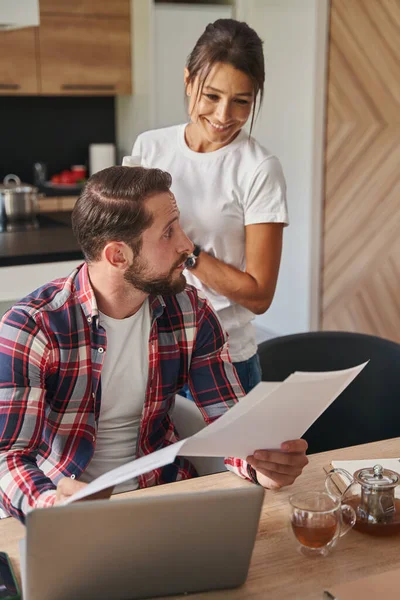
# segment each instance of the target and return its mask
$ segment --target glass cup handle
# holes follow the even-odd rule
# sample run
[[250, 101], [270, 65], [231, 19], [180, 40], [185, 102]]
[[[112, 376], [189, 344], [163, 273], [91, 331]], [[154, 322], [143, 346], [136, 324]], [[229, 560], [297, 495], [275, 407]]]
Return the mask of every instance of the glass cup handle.
[[[339, 537], [343, 537], [356, 523], [356, 514], [354, 510], [351, 506], [346, 504], [342, 504], [341, 507], [342, 519], [340, 529]], [[343, 515], [347, 516], [346, 522], [344, 522]]]

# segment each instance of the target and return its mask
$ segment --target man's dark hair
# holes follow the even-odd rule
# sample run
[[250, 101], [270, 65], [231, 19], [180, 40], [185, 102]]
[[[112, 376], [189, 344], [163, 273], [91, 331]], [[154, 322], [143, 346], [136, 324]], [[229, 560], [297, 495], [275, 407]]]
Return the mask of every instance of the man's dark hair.
[[87, 262], [94, 262], [100, 259], [101, 251], [109, 241], [121, 241], [130, 246], [136, 255], [140, 252], [142, 241], [142, 234], [153, 222], [152, 215], [145, 209], [144, 200], [157, 193], [169, 192], [172, 181], [170, 174], [158, 169], [149, 169], [141, 167], [129, 167], [115, 166], [99, 171], [90, 177], [76, 203], [72, 213], [72, 225], [74, 234], [81, 248]]

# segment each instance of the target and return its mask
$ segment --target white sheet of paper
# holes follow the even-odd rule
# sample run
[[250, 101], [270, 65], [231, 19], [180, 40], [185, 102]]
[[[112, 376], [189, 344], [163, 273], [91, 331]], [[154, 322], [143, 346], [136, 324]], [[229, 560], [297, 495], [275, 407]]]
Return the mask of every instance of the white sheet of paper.
[[244, 459], [258, 449], [278, 449], [283, 441], [300, 438], [311, 425], [362, 370], [367, 363], [349, 369], [331, 372], [313, 373], [296, 372], [274, 388], [261, 382], [242, 400], [216, 421], [188, 439], [178, 453], [185, 456], [232, 456]]
[[244, 458], [258, 449], [270, 449], [279, 448], [282, 442], [301, 437], [308, 428], [360, 372], [367, 363], [342, 371], [316, 373], [295, 373], [281, 383], [262, 382], [216, 421], [190, 437], [126, 464], [103, 475], [69, 498], [64, 504], [68, 504], [124, 482], [134, 477], [171, 463], [178, 454], [184, 456], [234, 456], [238, 458]]
[[140, 475], [173, 462], [185, 440], [180, 441], [135, 460], [110, 471], [100, 476], [90, 483], [84, 488], [67, 499], [63, 504], [68, 504], [86, 497], [129, 480]]
[[[369, 468], [379, 464], [384, 468], [394, 471], [400, 474], [400, 458], [373, 458], [369, 459], [365, 459], [345, 461], [339, 460], [331, 461], [332, 466], [335, 468], [340, 468], [346, 470], [352, 475], [358, 470], [364, 468]], [[400, 486], [395, 487], [395, 496], [400, 499]]]

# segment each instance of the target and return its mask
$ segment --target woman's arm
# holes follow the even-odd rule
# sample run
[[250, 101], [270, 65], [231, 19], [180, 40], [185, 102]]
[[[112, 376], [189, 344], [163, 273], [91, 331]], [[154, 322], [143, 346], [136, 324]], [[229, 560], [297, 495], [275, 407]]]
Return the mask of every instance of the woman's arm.
[[192, 272], [200, 281], [220, 294], [243, 306], [256, 314], [262, 314], [268, 309], [272, 302], [274, 295], [278, 276], [281, 257], [283, 232], [283, 223], [260, 223], [246, 226], [245, 230], [246, 238], [245, 243], [246, 271], [244, 272], [213, 257], [202, 251], [197, 260], [196, 265]]

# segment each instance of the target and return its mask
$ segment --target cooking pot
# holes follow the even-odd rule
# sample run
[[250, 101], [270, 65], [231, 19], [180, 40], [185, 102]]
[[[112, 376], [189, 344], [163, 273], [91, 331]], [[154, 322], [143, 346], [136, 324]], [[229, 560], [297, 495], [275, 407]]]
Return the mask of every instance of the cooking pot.
[[14, 224], [20, 224], [27, 228], [30, 226], [34, 227], [36, 223], [36, 218], [39, 211], [38, 198], [38, 189], [30, 184], [21, 183], [20, 179], [17, 175], [9, 174], [3, 179], [3, 185], [0, 185], [0, 230], [4, 229], [4, 225], [7, 224], [7, 229], [12, 229]]

